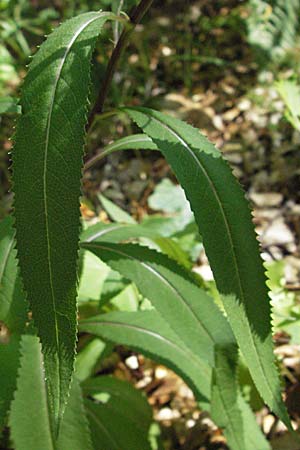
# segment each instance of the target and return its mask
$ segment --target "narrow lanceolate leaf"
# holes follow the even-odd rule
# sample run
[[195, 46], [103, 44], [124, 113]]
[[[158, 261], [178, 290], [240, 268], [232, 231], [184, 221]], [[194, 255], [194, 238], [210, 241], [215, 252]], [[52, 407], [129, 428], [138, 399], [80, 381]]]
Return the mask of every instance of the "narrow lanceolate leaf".
[[[225, 364], [233, 369], [230, 375], [235, 374], [235, 369], [237, 357], [237, 349], [233, 335], [227, 322], [210, 297], [190, 280], [187, 272], [165, 256], [148, 249], [136, 245], [100, 243], [94, 242], [83, 246], [90, 249], [115, 270], [119, 271], [126, 277], [134, 281], [143, 295], [148, 298], [184, 344], [192, 351], [199, 361], [204, 360], [217, 371], [216, 362], [219, 366], [219, 359], [216, 360], [215, 352], [216, 348], [228, 349], [224, 357], [229, 359], [220, 368], [221, 373]], [[237, 402], [238, 385], [235, 377], [218, 377], [216, 381], [216, 393], [229, 391], [228, 399], [226, 396], [221, 404], [222, 414], [216, 413], [215, 418], [218, 425], [225, 428], [225, 432], [233, 450], [242, 450], [242, 445], [237, 446], [237, 439], [243, 440], [243, 428], [238, 426], [241, 419], [237, 421], [241, 416]], [[218, 412], [219, 403], [217, 400], [212, 403]], [[224, 423], [223, 416], [226, 412], [226, 423]], [[223, 399], [223, 394], [217, 398]], [[239, 437], [234, 437], [237, 432]]]
[[[183, 378], [193, 391], [202, 408], [208, 410], [210, 409], [211, 389], [211, 379], [212, 371], [206, 362], [195, 356], [170, 327], [167, 322], [155, 310], [130, 313], [126, 312], [114, 312], [90, 318], [79, 323], [80, 330], [94, 334], [110, 341], [130, 347], [161, 363], [165, 364]], [[234, 373], [233, 379], [229, 380], [225, 377], [221, 377], [220, 383], [226, 382], [226, 388], [233, 389], [233, 396], [228, 395], [234, 403], [234, 411], [236, 411], [236, 401], [238, 402], [246, 444], [243, 450], [251, 450], [255, 449], [270, 450], [270, 447], [265, 439], [256, 422], [255, 417], [241, 395], [236, 399], [236, 378]], [[228, 426], [235, 430], [234, 426], [229, 421], [224, 425], [224, 417], [214, 416], [216, 420], [220, 419], [219, 425]], [[235, 368], [236, 365], [234, 358], [236, 354], [236, 349], [232, 348], [232, 352], [226, 353]], [[235, 415], [228, 418], [238, 424]], [[223, 392], [220, 384], [218, 393]], [[217, 401], [213, 401], [214, 409]], [[241, 430], [238, 430], [240, 440]]]
[[35, 336], [23, 335], [21, 343], [21, 364], [15, 397], [11, 409], [10, 420], [11, 436], [16, 450], [55, 450], [54, 440], [50, 424], [50, 419], [45, 382], [45, 377], [41, 347], [38, 340]]
[[22, 90], [22, 108], [23, 114], [18, 122], [13, 153], [13, 188], [15, 195], [16, 236], [19, 262], [24, 283], [44, 352], [47, 383], [51, 406], [57, 426], [62, 415], [68, 392], [74, 363], [76, 331], [76, 302], [80, 183], [88, 91], [91, 53], [95, 42], [104, 22], [111, 16], [101, 12], [91, 12], [79, 16], [65, 23], [54, 32], [41, 47], [32, 62]]
[[84, 393], [89, 397], [85, 400], [85, 405], [92, 432], [94, 450], [119, 450], [123, 449], [138, 450], [151, 450], [148, 438], [149, 430], [152, 420], [152, 410], [145, 397], [136, 389], [127, 382], [111, 377], [101, 376], [96, 378], [88, 380], [83, 386]]
[[242, 415], [244, 433], [245, 437], [245, 450], [251, 450], [255, 449], [264, 450], [271, 450], [271, 447], [257, 423], [256, 418], [248, 404], [244, 399], [240, 393], [238, 399], [238, 405]]
[[128, 224], [136, 224], [135, 220], [132, 216], [115, 204], [110, 200], [104, 196], [100, 194], [98, 197], [103, 207], [113, 221]]
[[248, 437], [244, 435], [243, 428], [243, 420], [238, 403], [238, 386], [236, 368], [237, 370], [237, 351], [236, 347], [223, 347], [215, 346], [215, 366], [213, 370], [212, 383], [211, 408], [211, 414], [212, 418], [224, 431], [229, 446], [231, 450], [245, 450], [245, 442]]
[[113, 312], [80, 321], [79, 326], [80, 331], [88, 332], [112, 342], [125, 345], [140, 352], [153, 359], [164, 364], [172, 369], [182, 377], [192, 388], [196, 397], [201, 403], [203, 407], [209, 408], [211, 369], [206, 362], [196, 357], [190, 349], [185, 345], [162, 317], [154, 310], [149, 311], [127, 312]]
[[16, 385], [17, 370], [19, 363], [19, 344], [20, 336], [24, 329], [27, 316], [27, 307], [17, 266], [15, 244], [14, 239], [15, 231], [12, 227], [12, 217], [8, 217], [0, 223], [0, 336], [0, 419], [0, 430], [3, 428]]
[[94, 339], [87, 343], [85, 347], [80, 351], [76, 358], [75, 375], [76, 379], [81, 382], [92, 376], [96, 366], [103, 358], [111, 353], [111, 346], [105, 342], [98, 338], [94, 338]]
[[88, 169], [94, 165], [105, 157], [114, 152], [125, 150], [141, 149], [146, 150], [157, 150], [156, 146], [149, 137], [145, 134], [137, 134], [135, 135], [127, 136], [116, 141], [106, 146], [103, 151], [92, 158], [85, 164], [85, 169]]
[[70, 395], [62, 423], [58, 439], [56, 446], [57, 450], [94, 450], [92, 443], [88, 422], [85, 411], [81, 388], [78, 381], [75, 376], [72, 381]]
[[15, 231], [13, 228], [13, 221], [11, 217], [6, 217], [0, 224], [0, 320], [3, 326], [5, 326], [9, 335], [16, 332], [22, 334], [27, 316], [27, 307], [25, 297], [22, 290], [22, 286], [17, 265], [15, 245]]
[[249, 208], [241, 188], [232, 174], [228, 164], [222, 159], [221, 154], [208, 140], [192, 127], [166, 115], [144, 108], [126, 108], [127, 113], [151, 138], [169, 162], [184, 190], [193, 210], [216, 281], [218, 288], [224, 299], [224, 306], [236, 338], [261, 396], [274, 412], [289, 426], [289, 419], [281, 397], [281, 388], [278, 373], [275, 367], [271, 332], [270, 305], [262, 262]]
[[58, 439], [54, 436], [53, 430], [51, 424], [51, 412], [49, 407], [48, 398], [45, 380], [45, 374], [43, 356], [41, 350], [41, 346], [37, 337], [29, 335], [23, 335], [21, 342], [21, 361], [18, 380], [17, 389], [12, 405], [10, 417], [10, 422], [11, 434], [15, 450], [88, 450], [92, 449], [89, 431], [82, 400], [81, 391], [77, 381], [73, 380], [69, 401], [65, 413], [61, 426], [60, 433]]
[[148, 298], [184, 343], [197, 355], [205, 360], [212, 366], [214, 365], [214, 345], [218, 343], [225, 345], [235, 341], [227, 322], [210, 297], [201, 289], [195, 285], [188, 273], [175, 262], [164, 255], [144, 247], [132, 244], [118, 244], [93, 242], [81, 244], [83, 248], [88, 249], [98, 256], [113, 269], [120, 272], [123, 276], [134, 282], [144, 297]]
[[164, 237], [161, 236], [158, 231], [152, 229], [152, 227], [140, 224], [120, 223], [106, 224], [102, 223], [98, 223], [85, 230], [81, 235], [81, 242], [87, 241], [90, 242], [96, 241], [103, 242], [118, 242], [142, 239], [150, 240], [150, 245], [161, 250], [161, 251], [177, 261], [186, 268], [191, 269], [192, 265], [187, 254], [176, 241], [170, 238]]
[[116, 223], [106, 224], [100, 222], [96, 224], [91, 226], [82, 232], [81, 237], [81, 241], [84, 242], [102, 241], [103, 242], [116, 242], [127, 241], [133, 239], [144, 238], [148, 238], [154, 240], [159, 237], [159, 233], [156, 231], [152, 231], [150, 227], [142, 226], [144, 225], [134, 224]]

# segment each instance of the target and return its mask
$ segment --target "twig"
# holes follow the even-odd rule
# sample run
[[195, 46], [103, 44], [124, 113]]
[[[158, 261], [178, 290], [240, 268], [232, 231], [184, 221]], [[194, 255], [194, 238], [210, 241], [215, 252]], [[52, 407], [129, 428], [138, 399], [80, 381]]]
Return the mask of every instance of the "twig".
[[135, 27], [142, 19], [150, 7], [154, 0], [142, 0], [134, 9], [130, 17], [129, 26], [127, 25], [124, 29], [114, 49], [108, 64], [103, 83], [99, 93], [98, 97], [92, 110], [89, 117], [87, 125], [87, 129], [88, 131], [96, 115], [102, 112], [104, 104], [106, 98], [116, 69], [119, 61], [129, 41], [131, 35]]

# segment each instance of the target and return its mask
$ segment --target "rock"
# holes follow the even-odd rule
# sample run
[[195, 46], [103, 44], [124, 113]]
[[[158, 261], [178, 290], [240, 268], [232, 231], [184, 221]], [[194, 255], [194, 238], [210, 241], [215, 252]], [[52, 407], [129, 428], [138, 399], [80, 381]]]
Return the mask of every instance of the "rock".
[[133, 370], [137, 370], [139, 368], [139, 364], [138, 359], [136, 356], [132, 355], [133, 356], [128, 357], [125, 361], [126, 364], [129, 368]]
[[294, 236], [289, 228], [284, 222], [282, 218], [279, 218], [272, 223], [271, 223], [270, 227], [267, 228], [265, 232], [261, 237], [261, 241], [264, 246], [277, 245], [285, 245], [294, 242]]
[[262, 193], [254, 192], [250, 192], [249, 196], [250, 198], [254, 203], [257, 207], [274, 207], [278, 206], [282, 203], [283, 199], [283, 195], [281, 193], [273, 192]]
[[249, 99], [245, 98], [241, 100], [238, 104], [239, 105], [237, 105], [240, 111], [246, 111], [250, 109], [251, 107], [251, 103]]
[[163, 408], [158, 412], [156, 416], [156, 420], [161, 421], [168, 421], [173, 419], [174, 417], [173, 412], [170, 408], [166, 407], [164, 408]]

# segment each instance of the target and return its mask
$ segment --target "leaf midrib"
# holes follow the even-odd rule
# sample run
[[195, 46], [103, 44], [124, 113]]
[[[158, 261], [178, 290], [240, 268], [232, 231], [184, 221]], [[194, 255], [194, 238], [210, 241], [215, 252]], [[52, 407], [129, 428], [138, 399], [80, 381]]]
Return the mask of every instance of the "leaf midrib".
[[113, 249], [104, 245], [96, 244], [90, 244], [85, 247], [88, 248], [94, 247], [96, 248], [109, 251], [120, 255], [121, 256], [128, 258], [141, 264], [147, 270], [152, 273], [158, 278], [162, 281], [162, 283], [169, 287], [169, 288], [186, 308], [190, 311], [196, 321], [211, 341], [213, 345], [217, 343], [214, 338], [209, 331], [202, 322], [200, 322], [198, 317], [194, 310], [189, 303], [187, 303], [185, 299], [172, 283], [159, 272], [150, 265], [143, 261], [141, 261], [133, 256], [123, 252], [119, 250]]
[[[223, 409], [227, 418], [227, 427], [231, 429], [231, 435], [237, 445], [237, 448], [241, 449], [240, 444], [237, 438], [234, 427], [231, 421], [231, 417], [230, 413], [227, 409], [227, 404], [223, 396], [222, 389], [218, 387], [218, 389], [222, 404], [223, 404]], [[226, 427], [225, 425], [225, 429], [226, 431]]]
[[[145, 137], [139, 136], [140, 137], [135, 137], [129, 140], [130, 144], [135, 143], [153, 142], [146, 134]], [[103, 151], [102, 156], [107, 152], [107, 151], [112, 149], [117, 150], [124, 145], [124, 142], [119, 142], [117, 141], [107, 146], [107, 148]]]
[[[132, 401], [132, 396], [126, 391], [122, 391], [115, 388], [111, 386], [105, 385], [101, 388], [101, 385], [100, 387], [96, 384], [89, 383], [89, 384], [84, 386], [84, 393], [88, 395], [94, 395], [98, 393], [96, 392], [107, 392], [115, 396], [115, 397], [122, 398], [130, 402]], [[137, 404], [137, 402], [135, 399], [135, 404]], [[136, 405], [137, 407], [138, 409], [138, 405]], [[94, 381], [94, 379], [91, 380]]]
[[[193, 363], [203, 371], [204, 367], [198, 365], [197, 359], [193, 353], [185, 345], [184, 349], [172, 341], [156, 332], [147, 329], [140, 326], [118, 322], [108, 321], [104, 321], [98, 321], [100, 322], [92, 321], [86, 321], [81, 323], [88, 325], [96, 326], [100, 324], [105, 326], [106, 324], [110, 326], [121, 327], [133, 330], [137, 330], [148, 335], [164, 342], [180, 353], [186, 357], [186, 355], [190, 355], [191, 360], [195, 362]], [[205, 376], [210, 377], [210, 374], [206, 371]], [[137, 348], [142, 348], [138, 344], [134, 346]], [[148, 353], [156, 353], [150, 351]]]
[[119, 229], [130, 226], [129, 224], [121, 224], [119, 225], [113, 225], [107, 228], [104, 228], [104, 229], [97, 232], [93, 235], [89, 236], [85, 241], [89, 243], [92, 242], [98, 238]]
[[[221, 387], [222, 385], [218, 383], [216, 383], [216, 387], [219, 393], [220, 398], [223, 406], [223, 410], [225, 413], [226, 418], [227, 416], [227, 427], [231, 429], [231, 434], [237, 445], [236, 449], [237, 448], [241, 449], [235, 431], [233, 424], [232, 426], [231, 415], [227, 408], [228, 405], [225, 399], [224, 400], [223, 390]], [[225, 428], [226, 431], [226, 425], [224, 428]], [[237, 379], [236, 382], [237, 384]]]
[[[103, 423], [97, 415], [90, 409], [88, 405], [90, 403], [86, 402], [85, 405], [86, 411], [87, 413], [102, 430], [104, 430], [105, 434], [106, 434], [110, 441], [114, 443], [116, 447], [115, 448], [119, 450], [122, 450], [117, 443], [114, 438], [111, 434], [106, 428]], [[90, 399], [89, 402], [92, 402]]]
[[[90, 19], [79, 28], [70, 41], [59, 65], [53, 89], [46, 129], [46, 135], [43, 168], [43, 199], [45, 220], [47, 248], [47, 257], [49, 277], [49, 281], [54, 314], [55, 334], [55, 339], [57, 351], [59, 354], [60, 342], [59, 331], [55, 297], [51, 259], [51, 251], [49, 227], [48, 207], [47, 200], [47, 168], [49, 144], [50, 140], [51, 121], [57, 89], [60, 78], [66, 59], [73, 45], [81, 32], [95, 20], [99, 19], [100, 15], [98, 15]], [[56, 355], [59, 371], [58, 376], [60, 381], [61, 375], [60, 358]], [[60, 382], [58, 382], [58, 388], [60, 394]]]
[[[188, 150], [188, 154], [192, 157], [206, 178], [213, 192], [219, 206], [225, 225], [228, 237], [230, 244], [230, 248], [233, 259], [236, 277], [238, 283], [238, 287], [243, 304], [245, 306], [245, 295], [243, 290], [237, 258], [234, 251], [233, 240], [229, 224], [227, 220], [225, 212], [221, 201], [217, 191], [209, 175], [204, 167], [196, 156], [193, 151], [189, 145], [171, 126], [166, 124], [151, 114], [149, 114], [151, 119], [155, 121], [172, 134], [175, 138], [179, 140], [182, 145]], [[256, 357], [259, 363], [257, 367], [258, 367], [264, 378], [269, 391], [269, 395], [273, 398], [273, 394], [269, 382], [268, 378], [266, 375], [264, 365], [261, 360], [261, 358], [257, 350], [251, 331], [247, 334], [249, 334]], [[248, 319], [246, 323], [249, 331], [249, 324]], [[277, 398], [275, 401], [277, 402]]]
[[56, 450], [52, 431], [50, 415], [49, 408], [49, 402], [47, 394], [45, 385], [45, 381], [43, 377], [44, 371], [44, 363], [42, 354], [40, 350], [40, 345], [38, 354], [40, 371], [42, 388], [42, 393], [46, 407], [47, 413], [47, 421], [49, 429], [49, 431], [51, 439], [51, 444], [52, 450]]

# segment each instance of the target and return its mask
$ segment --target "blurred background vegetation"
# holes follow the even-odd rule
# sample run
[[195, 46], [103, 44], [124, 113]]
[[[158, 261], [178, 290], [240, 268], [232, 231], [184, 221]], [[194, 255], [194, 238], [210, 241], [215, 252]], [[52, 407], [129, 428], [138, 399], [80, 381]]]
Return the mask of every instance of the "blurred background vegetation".
[[[185, 120], [197, 127], [217, 145], [231, 164], [254, 208], [254, 217], [269, 275], [274, 309], [274, 325], [275, 339], [282, 372], [287, 382], [286, 397], [291, 413], [296, 421], [300, 414], [300, 298], [300, 264], [299, 253], [300, 217], [300, 0], [167, 0], [163, 2], [155, 1], [142, 24], [138, 25], [114, 78], [105, 109], [124, 104], [139, 104], [159, 109]], [[164, 160], [155, 152], [138, 152], [133, 150], [120, 154], [113, 154], [83, 172], [82, 216], [87, 222], [125, 219], [119, 209], [115, 210], [109, 200], [139, 221], [149, 221], [174, 243], [182, 264], [193, 267], [211, 292], [217, 296], [200, 238], [196, 234], [188, 204]], [[87, 10], [109, 9], [129, 13], [136, 0], [82, 0], [78, 1], [0, 0], [0, 218], [11, 211], [12, 199], [10, 191], [9, 157], [15, 120], [20, 111], [18, 100], [30, 57], [48, 34], [62, 21]], [[165, 383], [148, 392], [150, 401], [156, 408], [156, 416], [165, 426], [170, 448], [199, 449], [199, 428], [195, 431], [194, 409], [181, 392], [168, 371]], [[87, 162], [113, 140], [136, 131], [127, 120], [97, 118], [87, 138], [86, 157]], [[94, 57], [91, 104], [99, 89], [107, 62], [120, 32], [119, 25], [106, 28], [98, 43]], [[262, 427], [273, 443], [274, 448], [291, 450], [289, 443], [275, 433], [274, 422], [264, 409], [260, 417]], [[257, 411], [262, 408], [241, 367], [241, 376]], [[143, 376], [129, 366], [133, 378], [137, 380]], [[90, 279], [81, 285], [81, 296], [90, 285]], [[125, 304], [135, 295], [130, 291]], [[190, 429], [189, 433], [181, 431], [183, 427]]]

